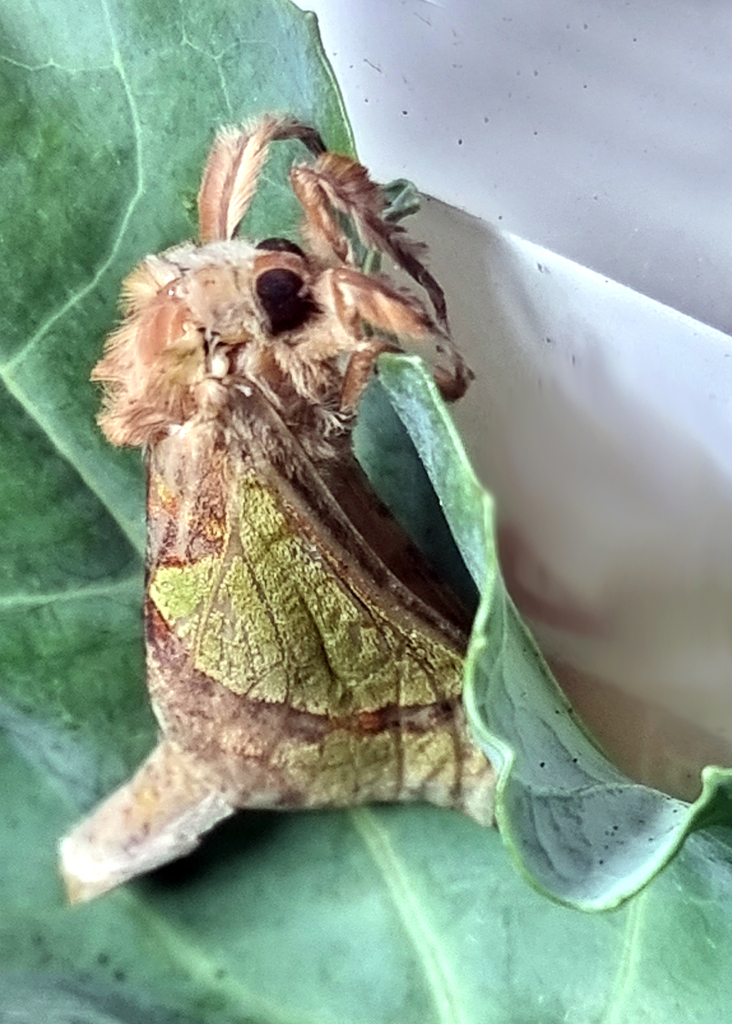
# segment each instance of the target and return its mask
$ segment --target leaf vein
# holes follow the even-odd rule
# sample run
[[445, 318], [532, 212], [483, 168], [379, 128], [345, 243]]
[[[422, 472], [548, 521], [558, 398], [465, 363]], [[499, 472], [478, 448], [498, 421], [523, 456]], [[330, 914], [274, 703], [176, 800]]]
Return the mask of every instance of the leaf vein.
[[125, 592], [126, 590], [135, 591], [141, 587], [141, 577], [138, 573], [117, 580], [43, 593], [19, 593], [0, 595], [0, 611], [31, 607], [49, 604], [69, 602], [96, 597], [103, 597]]
[[28, 340], [0, 369], [0, 376], [9, 391], [46, 434], [59, 452], [72, 466], [113, 517], [138, 553], [144, 554], [137, 523], [128, 522], [105, 500], [103, 489], [88, 470], [82, 468], [68, 444], [14, 377], [14, 371], [55, 324], [81, 302], [96, 286], [115, 260], [130, 221], [143, 194], [145, 185], [142, 152], [142, 130], [137, 106], [115, 35], [107, 0], [101, 1], [110, 36], [114, 67], [120, 77], [127, 100], [135, 141], [136, 163], [136, 185], [120, 223], [118, 231], [107, 256], [89, 281], [77, 290], [53, 313], [45, 320]]
[[48, 439], [60, 454], [79, 475], [83, 482], [99, 500], [120, 528], [134, 549], [140, 556], [144, 558], [145, 546], [140, 534], [139, 523], [135, 521], [128, 521], [117, 509], [110, 505], [106, 498], [104, 489], [100, 482], [76, 457], [69, 444], [56, 431], [52, 423], [17, 382], [1, 367], [0, 376], [9, 392], [18, 402], [26, 412], [41, 428]]
[[[115, 897], [128, 908], [168, 951], [177, 964], [182, 966], [206, 989], [210, 989], [222, 996], [238, 1011], [256, 1012], [260, 1017], [265, 1016], [271, 1024], [316, 1024], [316, 1020], [294, 1015], [254, 992], [243, 982], [229, 974], [221, 976], [221, 962], [217, 962], [215, 950], [206, 951], [180, 924], [176, 926], [158, 910], [150, 906], [136, 894], [127, 889], [118, 892]], [[221, 958], [225, 962], [229, 959], [226, 954]]]
[[62, 305], [49, 315], [31, 336], [0, 369], [4, 376], [11, 373], [20, 362], [22, 362], [55, 324], [79, 304], [86, 296], [92, 292], [115, 261], [124, 237], [135, 210], [144, 192], [144, 170], [142, 156], [142, 130], [137, 106], [112, 26], [107, 0], [101, 0], [109, 30], [113, 57], [113, 66], [119, 75], [128, 104], [135, 142], [136, 166], [136, 177], [135, 188], [121, 219], [117, 233], [107, 255], [89, 281], [74, 291]]
[[469, 1024], [457, 995], [457, 985], [450, 965], [440, 947], [438, 939], [419, 905], [419, 900], [391, 843], [385, 829], [381, 825], [373, 812], [365, 808], [358, 808], [348, 812], [355, 828], [382, 874], [397, 912], [422, 964], [433, 998], [440, 1024]]
[[628, 1019], [627, 1012], [627, 999], [635, 976], [638, 956], [641, 951], [640, 939], [644, 914], [648, 900], [648, 889], [636, 896], [630, 904], [625, 928], [623, 934], [623, 944], [617, 972], [611, 989], [607, 1007], [607, 1011], [602, 1024], [621, 1024]]

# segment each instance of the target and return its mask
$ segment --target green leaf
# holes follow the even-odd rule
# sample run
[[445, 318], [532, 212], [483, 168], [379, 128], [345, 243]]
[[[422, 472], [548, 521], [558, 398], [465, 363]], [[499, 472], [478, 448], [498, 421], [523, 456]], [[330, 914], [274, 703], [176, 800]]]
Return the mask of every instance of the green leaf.
[[[148, 253], [157, 252], [194, 234], [194, 203], [203, 163], [216, 130], [224, 123], [238, 123], [258, 112], [284, 109], [319, 127], [329, 147], [351, 152], [350, 133], [330, 68], [320, 50], [315, 16], [298, 14], [286, 0], [173, 4], [160, 0], [104, 0], [75, 6], [56, 0], [22, 0], [2, 13], [2, 36], [0, 138], [3, 142], [3, 205], [0, 336], [3, 379], [10, 394], [70, 463], [138, 551], [145, 544], [139, 455], [113, 452], [91, 425], [98, 398], [94, 388], [79, 389], [99, 355], [99, 344], [113, 320], [121, 279]], [[275, 222], [284, 234], [296, 229], [298, 206], [281, 173], [293, 158], [285, 145], [275, 148], [245, 227], [252, 237], [264, 236]]]
[[732, 771], [713, 767], [704, 769], [702, 795], [691, 805], [629, 780], [608, 761], [577, 721], [507, 593], [500, 574], [495, 547], [492, 500], [477, 480], [446, 410], [421, 362], [413, 357], [383, 357], [378, 377], [406, 428], [436, 492], [462, 556], [482, 594], [466, 666], [465, 705], [474, 734], [498, 771], [496, 815], [504, 840], [533, 885], [552, 897], [585, 910], [611, 909], [646, 885], [669, 861], [691, 831], [711, 822], [730, 822]]
[[[454, 813], [418, 806], [361, 809], [350, 813], [240, 815], [220, 829], [189, 859], [75, 910], [65, 907], [56, 864], [56, 841], [80, 815], [128, 775], [154, 743], [155, 729], [145, 693], [141, 620], [143, 521], [140, 457], [114, 451], [101, 440], [93, 421], [98, 398], [86, 379], [112, 324], [120, 281], [139, 259], [193, 233], [192, 203], [202, 162], [216, 126], [263, 109], [288, 109], [316, 123], [332, 146], [349, 150], [348, 127], [312, 20], [282, 0], [200, 0], [186, 6], [156, 0], [70, 4], [56, 0], [20, 1], [2, 9], [0, 46], [2, 166], [0, 376], [5, 386], [1, 418], [0, 531], [0, 790], [0, 1017], [28, 1024], [195, 1024], [526, 1024], [723, 1021], [732, 993], [726, 964], [730, 947], [730, 851], [722, 830], [692, 837], [674, 863], [625, 909], [589, 917], [542, 900], [513, 870], [497, 835]], [[291, 231], [293, 207], [278, 175], [285, 152], [268, 167], [268, 190], [247, 228], [255, 235]], [[383, 441], [366, 417], [361, 440], [376, 476], [410, 479], [428, 495], [415, 452], [400, 436], [393, 465], [378, 457]], [[423, 505], [412, 507], [409, 520], [438, 558], [450, 545], [443, 526]], [[469, 474], [457, 464], [452, 487], [469, 496]], [[484, 525], [464, 514], [461, 529], [484, 537]], [[433, 415], [416, 394], [412, 417]]]

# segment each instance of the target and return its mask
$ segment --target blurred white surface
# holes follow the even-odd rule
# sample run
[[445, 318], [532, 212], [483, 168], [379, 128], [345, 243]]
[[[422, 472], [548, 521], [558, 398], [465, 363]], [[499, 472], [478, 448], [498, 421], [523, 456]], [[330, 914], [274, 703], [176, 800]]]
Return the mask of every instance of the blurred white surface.
[[447, 291], [453, 330], [476, 373], [475, 383], [454, 412], [477, 470], [495, 493], [502, 533], [504, 574], [545, 651], [579, 670], [659, 703], [718, 736], [732, 737], [732, 339], [593, 272], [432, 200], [415, 219], [413, 233], [430, 243], [432, 269]]
[[625, 2], [449, 0], [308, 0], [320, 17], [323, 40], [344, 94], [361, 157], [378, 181], [407, 176], [421, 189], [477, 216], [428, 200], [409, 232], [429, 242], [431, 268], [446, 290], [454, 333], [478, 376], [456, 415], [477, 470], [497, 498], [504, 574], [519, 605], [586, 721], [629, 773], [681, 795], [694, 796], [703, 763], [732, 763], [732, 343], [732, 292], [728, 285], [732, 223], [732, 7], [724, 0], [629, 0]]
[[325, 48], [342, 89], [361, 157], [379, 180], [408, 176], [425, 192], [463, 208], [720, 329], [732, 331], [732, 290], [729, 286], [732, 194], [732, 8], [727, 0], [552, 0], [300, 0], [300, 5], [318, 13]]

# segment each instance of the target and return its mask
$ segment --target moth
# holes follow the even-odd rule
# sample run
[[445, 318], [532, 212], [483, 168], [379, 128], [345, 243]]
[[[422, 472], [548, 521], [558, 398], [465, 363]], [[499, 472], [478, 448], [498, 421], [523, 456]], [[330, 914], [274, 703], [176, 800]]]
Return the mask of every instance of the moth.
[[[383, 351], [401, 351], [403, 340], [434, 341], [449, 363], [434, 370], [437, 387], [452, 401], [464, 393], [471, 375], [450, 337], [443, 293], [402, 229], [385, 218], [383, 193], [357, 161], [327, 150], [315, 130], [289, 117], [266, 116], [247, 128], [221, 131], [207, 160], [198, 197], [200, 239], [145, 258], [123, 285], [123, 323], [109, 339], [91, 378], [105, 385], [100, 427], [113, 444], [143, 447], [147, 464], [146, 652], [148, 689], [160, 730], [159, 743], [134, 775], [60, 842], [61, 867], [70, 901], [83, 901], [191, 851], [207, 831], [240, 808], [341, 807], [376, 801], [424, 800], [461, 809], [483, 824], [492, 822], [494, 773], [487, 759], [470, 737], [461, 704], [461, 673], [470, 619], [376, 496], [351, 451], [351, 437], [360, 398]], [[285, 238], [237, 238], [272, 141], [300, 139], [310, 159], [292, 166], [289, 180], [303, 210], [302, 247]], [[391, 259], [425, 289], [435, 311], [384, 276], [364, 273], [356, 264], [355, 241]]]

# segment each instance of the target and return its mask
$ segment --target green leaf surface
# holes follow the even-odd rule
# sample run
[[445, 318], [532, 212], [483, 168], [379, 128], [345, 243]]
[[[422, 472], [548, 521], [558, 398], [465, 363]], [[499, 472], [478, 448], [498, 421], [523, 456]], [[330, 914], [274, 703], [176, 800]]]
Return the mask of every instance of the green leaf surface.
[[[693, 836], [670, 867], [622, 910], [593, 917], [551, 903], [534, 892], [513, 869], [498, 835], [454, 813], [419, 806], [370, 808], [345, 813], [243, 814], [226, 823], [190, 858], [88, 905], [67, 909], [57, 873], [56, 843], [77, 817], [128, 775], [154, 743], [155, 730], [144, 689], [141, 615], [143, 522], [141, 459], [106, 446], [93, 423], [97, 397], [86, 379], [114, 317], [120, 281], [141, 257], [193, 234], [192, 204], [203, 159], [216, 126], [264, 109], [288, 109], [317, 124], [332, 146], [348, 151], [350, 135], [312, 20], [282, 0], [207, 0], [185, 5], [153, 0], [64, 3], [59, 0], [20, 0], [0, 12], [2, 179], [0, 376], [6, 388], [0, 412], [0, 615], [0, 791], [0, 1021], [58, 1024], [624, 1024], [628, 1022], [710, 1022], [724, 1019], [732, 997], [729, 974], [731, 853], [722, 829]], [[428, 497], [419, 461], [397, 426], [365, 414], [360, 450], [384, 485], [408, 479]], [[455, 499], [450, 518], [471, 572], [483, 572], [487, 523], [472, 518], [473, 479], [458, 458], [445, 478]], [[247, 228], [255, 235], [289, 232], [295, 211], [280, 172], [292, 155], [283, 150], [267, 168], [267, 188]], [[404, 513], [447, 572], [462, 573], [439, 518], [424, 500]], [[390, 389], [401, 416], [411, 409], [413, 437], [435, 416], [433, 399], [412, 391], [412, 369]]]

